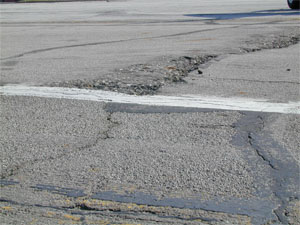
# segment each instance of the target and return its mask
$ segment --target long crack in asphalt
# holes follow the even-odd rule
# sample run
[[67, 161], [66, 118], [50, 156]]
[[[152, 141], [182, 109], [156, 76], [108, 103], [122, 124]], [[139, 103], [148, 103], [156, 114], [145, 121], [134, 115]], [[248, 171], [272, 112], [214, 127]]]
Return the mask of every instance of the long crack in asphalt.
[[33, 165], [34, 163], [46, 161], [53, 161], [58, 159], [64, 157], [72, 152], [77, 151], [84, 151], [85, 149], [89, 149], [97, 145], [100, 140], [105, 140], [111, 138], [109, 135], [110, 130], [115, 127], [119, 125], [119, 122], [116, 122], [111, 119], [113, 113], [109, 111], [106, 120], [108, 124], [108, 125], [107, 129], [101, 132], [99, 130], [99, 134], [93, 139], [88, 143], [85, 145], [68, 152], [64, 152], [55, 156], [51, 156], [41, 159], [36, 159], [27, 161], [16, 165], [12, 165], [5, 169], [2, 168], [0, 175], [1, 180], [0, 181], [0, 185], [8, 183], [9, 185], [10, 183], [9, 178], [13, 176], [17, 175], [20, 170], [28, 165]]

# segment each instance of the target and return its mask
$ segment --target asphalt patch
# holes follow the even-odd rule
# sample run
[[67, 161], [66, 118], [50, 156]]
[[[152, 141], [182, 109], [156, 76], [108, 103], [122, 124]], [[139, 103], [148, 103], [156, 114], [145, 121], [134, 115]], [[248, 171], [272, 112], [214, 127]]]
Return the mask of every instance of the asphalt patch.
[[74, 198], [82, 197], [86, 196], [86, 195], [83, 190], [70, 188], [65, 188], [49, 185], [38, 184], [36, 185], [31, 187], [37, 190], [43, 191], [47, 191], [55, 194], [64, 195], [68, 197], [76, 197]]
[[[232, 141], [233, 144], [241, 147], [245, 147], [245, 154], [249, 154], [246, 149], [249, 147], [253, 150], [262, 163], [266, 164], [269, 169], [269, 173], [274, 183], [271, 187], [272, 193], [262, 190], [260, 192], [262, 198], [266, 198], [269, 196], [274, 195], [277, 199], [276, 201], [279, 207], [274, 208], [270, 205], [265, 207], [269, 214], [274, 211], [278, 221], [284, 224], [288, 224], [288, 214], [285, 213], [290, 201], [294, 199], [300, 199], [300, 195], [299, 186], [300, 186], [299, 173], [300, 168], [296, 161], [286, 149], [275, 141], [264, 129], [264, 124], [268, 114], [264, 113], [250, 112], [242, 112], [243, 116], [234, 126], [238, 130]], [[250, 160], [249, 162], [255, 169], [256, 164]], [[257, 182], [261, 183], [265, 181], [258, 180]]]
[[0, 186], [7, 186], [19, 184], [19, 182], [17, 181], [9, 180], [5, 180], [1, 179], [0, 182]]

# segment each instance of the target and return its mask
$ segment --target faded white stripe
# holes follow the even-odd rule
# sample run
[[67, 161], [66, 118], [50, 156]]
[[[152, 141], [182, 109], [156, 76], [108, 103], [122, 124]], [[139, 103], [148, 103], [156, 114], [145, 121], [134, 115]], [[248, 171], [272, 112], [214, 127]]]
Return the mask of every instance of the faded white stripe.
[[269, 112], [295, 114], [300, 114], [300, 102], [277, 103], [269, 102], [264, 99], [234, 98], [227, 98], [204, 96], [191, 95], [173, 96], [162, 96], [158, 95], [150, 96], [140, 96], [128, 95], [120, 93], [97, 90], [92, 90], [72, 88], [48, 87], [11, 86], [2, 86], [0, 89], [0, 95], [13, 96], [28, 96], [52, 98], [58, 98], [95, 101], [102, 102], [127, 103], [135, 104], [159, 106], [182, 107], [213, 109], [233, 110], [244, 111]]

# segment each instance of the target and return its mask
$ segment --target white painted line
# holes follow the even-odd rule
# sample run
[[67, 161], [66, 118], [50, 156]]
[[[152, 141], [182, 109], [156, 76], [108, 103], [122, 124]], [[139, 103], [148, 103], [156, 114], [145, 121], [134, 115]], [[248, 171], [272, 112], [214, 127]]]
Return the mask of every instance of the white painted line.
[[72, 88], [48, 87], [11, 86], [0, 86], [0, 95], [13, 96], [28, 96], [52, 98], [58, 98], [95, 101], [102, 102], [125, 103], [159, 106], [184, 107], [212, 109], [234, 110], [243, 111], [269, 112], [295, 114], [300, 114], [300, 102], [276, 103], [269, 102], [264, 99], [232, 98], [227, 98], [204, 96], [189, 95], [177, 96], [161, 96], [157, 95], [151, 96], [140, 96], [128, 95], [120, 93], [97, 90], [93, 90]]

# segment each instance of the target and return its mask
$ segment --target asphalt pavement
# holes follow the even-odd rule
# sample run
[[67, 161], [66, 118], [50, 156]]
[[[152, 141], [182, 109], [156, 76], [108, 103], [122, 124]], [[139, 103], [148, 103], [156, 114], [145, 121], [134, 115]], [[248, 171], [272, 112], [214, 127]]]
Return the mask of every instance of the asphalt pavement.
[[[289, 10], [284, 0], [248, 1], [226, 0], [222, 1], [170, 0], [161, 1], [139, 0], [117, 1], [103, 1], [52, 3], [0, 4], [1, 17], [0, 142], [1, 153], [0, 208], [1, 224], [274, 224], [300, 224], [299, 150], [300, 146], [300, 84], [299, 11]], [[268, 103], [279, 110], [269, 111], [252, 105], [251, 110], [232, 108], [233, 99], [240, 99], [237, 104]], [[39, 87], [61, 88], [52, 96], [32, 93]], [[167, 104], [170, 97], [180, 101], [196, 101], [187, 107]], [[201, 99], [227, 99], [225, 106], [215, 106]], [[280, 110], [283, 104], [293, 104], [293, 111]], [[112, 100], [113, 93], [122, 93], [123, 101]], [[24, 88], [24, 94], [14, 94], [14, 87]], [[159, 97], [160, 104], [151, 103], [149, 96]], [[125, 99], [147, 99], [133, 103]], [[99, 96], [104, 90], [107, 95], [103, 101]], [[89, 92], [100, 94], [87, 98]], [[10, 87], [9, 94], [4, 87]]]

